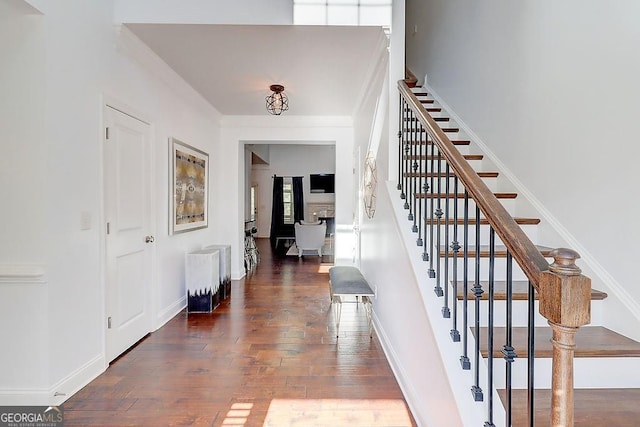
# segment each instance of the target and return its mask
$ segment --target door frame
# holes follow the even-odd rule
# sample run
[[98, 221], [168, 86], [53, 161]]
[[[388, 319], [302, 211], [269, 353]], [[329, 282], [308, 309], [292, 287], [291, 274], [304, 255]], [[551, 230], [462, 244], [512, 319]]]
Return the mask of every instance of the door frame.
[[[106, 137], [105, 133], [106, 123], [105, 110], [111, 108], [142, 122], [149, 126], [149, 145], [147, 155], [149, 162], [149, 179], [150, 185], [149, 204], [149, 228], [151, 234], [157, 237], [156, 197], [153, 179], [156, 175], [156, 168], [154, 143], [156, 131], [155, 126], [146, 114], [113, 96], [104, 93], [100, 95], [99, 110], [100, 186], [100, 214], [98, 226], [99, 230], [100, 252], [100, 282], [102, 298], [101, 317], [100, 317], [103, 327], [100, 328], [102, 335], [102, 347], [101, 352], [104, 362], [105, 370], [109, 365], [107, 358], [107, 311], [108, 307], [107, 282], [106, 224], [106, 206], [105, 145]], [[151, 266], [149, 289], [146, 303], [149, 308], [151, 319], [149, 333], [157, 329], [157, 260], [156, 243], [150, 247]]]

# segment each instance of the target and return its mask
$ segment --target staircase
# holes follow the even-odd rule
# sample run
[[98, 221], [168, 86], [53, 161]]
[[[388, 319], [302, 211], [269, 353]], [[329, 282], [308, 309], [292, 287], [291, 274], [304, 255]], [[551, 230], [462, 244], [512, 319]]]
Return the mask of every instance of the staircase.
[[[460, 339], [469, 345], [465, 352], [473, 353], [474, 347], [481, 356], [481, 369], [490, 371], [489, 387], [497, 391], [501, 407], [494, 411], [493, 393], [484, 392], [474, 396], [480, 405], [487, 405], [488, 420], [478, 420], [477, 425], [549, 426], [551, 421], [552, 331], [546, 319], [539, 314], [539, 295], [517, 264], [511, 267], [510, 253], [489, 226], [489, 220], [479, 213], [474, 216], [475, 204], [468, 200], [437, 149], [429, 139], [417, 119], [406, 111], [401, 113], [403, 132], [414, 136], [400, 138], [398, 188], [403, 207], [406, 224], [413, 234], [406, 242], [408, 248], [414, 247], [419, 251], [429, 276], [435, 280], [434, 292], [423, 297], [442, 301], [441, 317], [452, 319], [451, 345], [460, 347]], [[640, 343], [619, 334], [600, 324], [602, 306], [607, 297], [606, 293], [591, 289], [591, 323], [579, 329], [575, 337], [576, 347], [574, 355], [574, 421], [576, 426], [640, 426]], [[422, 106], [506, 209], [543, 256], [548, 259], [555, 254], [538, 239], [537, 228], [541, 219], [517, 215], [521, 207], [518, 196], [500, 176], [438, 102], [423, 88], [413, 86], [412, 91]], [[465, 268], [460, 261], [463, 235], [466, 241], [468, 264]], [[529, 393], [527, 379], [530, 372], [535, 373], [535, 393]], [[460, 329], [462, 315], [469, 322], [466, 330]], [[505, 352], [504, 342], [511, 343], [514, 353]], [[505, 419], [494, 419], [494, 413], [502, 415], [502, 407], [506, 412]], [[458, 212], [471, 212], [470, 217], [463, 219], [458, 216]], [[532, 351], [535, 357], [529, 364], [529, 355]], [[426, 274], [423, 267], [415, 275]], [[513, 284], [507, 289], [505, 278]], [[465, 367], [473, 371], [472, 361]], [[490, 327], [494, 331], [488, 340]], [[474, 287], [478, 280], [481, 286]], [[474, 276], [477, 264], [478, 274]]]

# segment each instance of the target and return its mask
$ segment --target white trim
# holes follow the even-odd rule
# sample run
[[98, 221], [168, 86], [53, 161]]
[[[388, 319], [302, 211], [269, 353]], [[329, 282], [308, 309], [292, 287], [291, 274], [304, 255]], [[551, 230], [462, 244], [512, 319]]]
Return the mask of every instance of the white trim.
[[[310, 128], [318, 127], [323, 128], [333, 127], [337, 128], [342, 127], [353, 127], [353, 120], [351, 116], [288, 116], [286, 117], [278, 116], [276, 121], [273, 116], [259, 115], [261, 116], [235, 116], [229, 115], [223, 117], [220, 121], [221, 128], [270, 128], [281, 129], [305, 127]], [[279, 144], [284, 142], [277, 142]]]
[[367, 73], [363, 79], [360, 79], [363, 83], [360, 89], [352, 116], [356, 116], [358, 111], [361, 109], [365, 101], [371, 92], [371, 88], [370, 84], [375, 83], [374, 78], [382, 74], [386, 76], [388, 72], [389, 54], [389, 38], [382, 32], [378, 42], [378, 49], [373, 51], [372, 56], [372, 65], [368, 68]]
[[199, 107], [205, 110], [210, 110], [214, 119], [219, 121], [222, 116], [220, 112], [205, 99], [200, 93], [196, 91], [149, 47], [143, 42], [124, 24], [115, 25], [116, 37], [116, 48], [125, 55], [138, 61], [147, 71], [169, 87], [177, 96], [183, 99], [188, 103]]
[[46, 284], [45, 275], [45, 270], [42, 265], [34, 264], [5, 264], [0, 266], [0, 284]]
[[19, 12], [25, 15], [42, 15], [44, 14], [39, 7], [35, 6], [31, 0], [5, 0]]
[[393, 347], [390, 343], [388, 337], [374, 312], [373, 314], [374, 322], [374, 329], [381, 345], [384, 353], [388, 361], [409, 408], [414, 418], [419, 426], [435, 426], [436, 424], [430, 419], [426, 411], [419, 409], [423, 406], [418, 394], [412, 386], [412, 382], [405, 380], [410, 377], [403, 368], [397, 361], [399, 358]]
[[62, 379], [52, 386], [49, 391], [49, 399], [47, 404], [54, 405], [60, 405], [69, 398], [100, 375], [107, 369], [108, 365], [105, 360], [104, 354], [99, 354], [79, 368]]
[[107, 366], [103, 355], [96, 355], [95, 357], [48, 389], [8, 389], [0, 390], [0, 405], [7, 406], [38, 405], [60, 405], [78, 391], [96, 378], [105, 371]]
[[494, 164], [501, 174], [505, 176], [516, 189], [518, 193], [523, 196], [550, 226], [571, 248], [579, 253], [581, 258], [593, 272], [608, 288], [640, 323], [640, 305], [629, 293], [595, 258], [545, 207], [533, 194], [506, 166], [488, 147], [441, 98], [437, 94], [430, 86], [426, 85], [426, 89], [467, 135]]
[[153, 326], [153, 332], [159, 329], [163, 326], [182, 311], [187, 305], [186, 295], [185, 295], [168, 306], [158, 313], [157, 317], [155, 319], [155, 323]]

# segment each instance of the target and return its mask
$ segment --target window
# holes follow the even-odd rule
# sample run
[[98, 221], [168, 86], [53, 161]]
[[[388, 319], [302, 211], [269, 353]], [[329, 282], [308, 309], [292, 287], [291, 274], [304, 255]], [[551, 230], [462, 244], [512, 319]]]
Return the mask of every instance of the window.
[[284, 224], [294, 224], [294, 211], [293, 192], [292, 177], [283, 177], [283, 194], [284, 216]]
[[391, 20], [392, 0], [294, 0], [294, 24], [299, 25], [346, 25], [381, 26], [389, 29], [391, 25]]
[[257, 219], [257, 185], [252, 185], [250, 191], [250, 220], [252, 221], [256, 221]]

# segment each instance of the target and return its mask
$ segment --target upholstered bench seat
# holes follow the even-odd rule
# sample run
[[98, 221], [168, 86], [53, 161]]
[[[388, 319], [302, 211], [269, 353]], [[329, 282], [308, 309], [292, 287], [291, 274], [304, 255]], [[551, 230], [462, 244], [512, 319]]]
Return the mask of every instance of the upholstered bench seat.
[[356, 267], [348, 266], [334, 266], [329, 269], [330, 283], [330, 292], [331, 302], [334, 308], [336, 324], [336, 336], [339, 336], [339, 327], [343, 298], [349, 296], [356, 298], [356, 303], [361, 301], [364, 307], [368, 322], [369, 334], [372, 338], [372, 299], [375, 294], [361, 272]]

